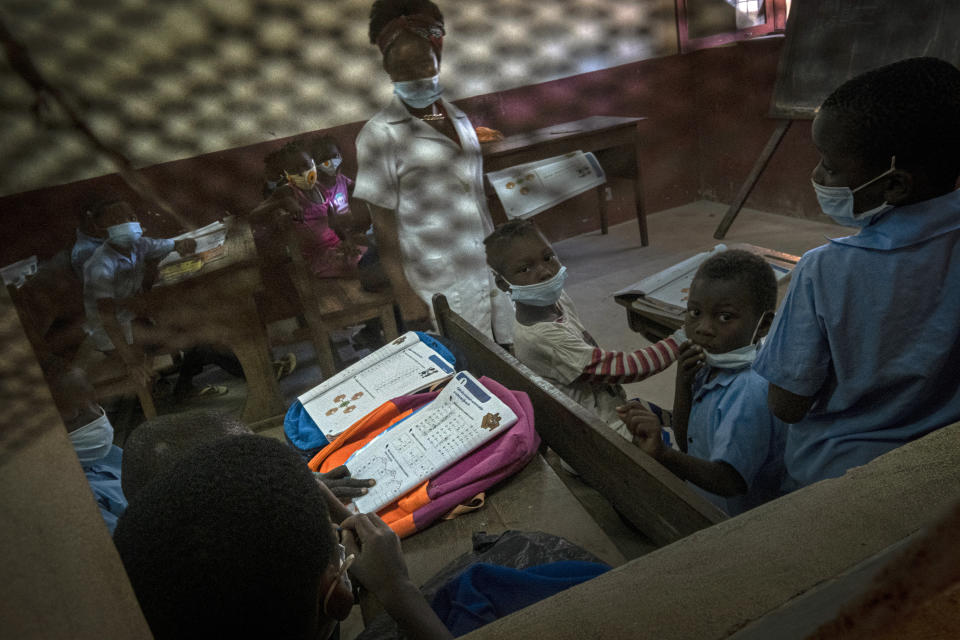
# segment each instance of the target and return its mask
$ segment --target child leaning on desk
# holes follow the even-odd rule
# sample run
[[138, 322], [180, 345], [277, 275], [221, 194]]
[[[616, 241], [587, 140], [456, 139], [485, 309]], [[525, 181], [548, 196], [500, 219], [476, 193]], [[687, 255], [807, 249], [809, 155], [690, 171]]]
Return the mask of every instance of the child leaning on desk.
[[785, 454], [790, 489], [840, 475], [892, 449], [960, 419], [960, 194], [955, 189], [960, 168], [960, 71], [950, 63], [932, 58], [913, 58], [882, 67], [848, 80], [824, 100], [812, 125], [812, 137], [821, 157], [811, 179], [823, 212], [842, 225], [860, 229], [855, 235], [839, 238], [806, 253], [796, 267], [781, 311], [754, 369], [770, 383], [768, 399], [772, 412], [791, 424]]
[[620, 413], [641, 448], [677, 475], [705, 491], [704, 496], [732, 516], [778, 496], [783, 478], [783, 451], [787, 426], [771, 414], [766, 403], [767, 382], [751, 369], [760, 341], [770, 326], [776, 305], [777, 285], [773, 270], [762, 257], [745, 251], [731, 250], [714, 255], [700, 266], [690, 287], [684, 329], [692, 344], [684, 347], [678, 360], [673, 425], [680, 447], [679, 451], [666, 446], [660, 436], [660, 425], [641, 407], [631, 405], [620, 407]]
[[[676, 336], [672, 336], [649, 347], [635, 351], [608, 351], [600, 348], [584, 327], [571, 300], [563, 290], [566, 273], [549, 243], [530, 220], [514, 220], [498, 226], [484, 241], [488, 264], [494, 272], [496, 285], [511, 296], [516, 308], [514, 327], [514, 350], [517, 358], [536, 373], [548, 380], [581, 405], [597, 414], [608, 426], [627, 440], [633, 438], [616, 409], [627, 401], [621, 384], [640, 381], [667, 368], [675, 361], [680, 350]], [[663, 421], [661, 409], [645, 403], [645, 410], [653, 420]]]

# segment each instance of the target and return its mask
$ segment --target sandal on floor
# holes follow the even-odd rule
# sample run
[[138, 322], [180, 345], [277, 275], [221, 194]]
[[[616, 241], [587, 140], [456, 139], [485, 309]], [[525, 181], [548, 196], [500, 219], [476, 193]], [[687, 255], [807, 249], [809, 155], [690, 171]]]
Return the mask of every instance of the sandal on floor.
[[278, 380], [291, 374], [292, 374], [296, 367], [297, 363], [295, 353], [289, 352], [279, 360], [273, 362], [276, 378]]
[[212, 397], [225, 395], [229, 390], [227, 386], [221, 385], [206, 385], [206, 386], [198, 390], [195, 395], [197, 397]]

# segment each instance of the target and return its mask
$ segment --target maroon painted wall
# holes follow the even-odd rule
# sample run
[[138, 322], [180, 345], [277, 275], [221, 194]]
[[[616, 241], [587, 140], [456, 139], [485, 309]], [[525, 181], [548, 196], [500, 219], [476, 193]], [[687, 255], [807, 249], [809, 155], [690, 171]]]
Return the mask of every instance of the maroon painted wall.
[[[648, 211], [655, 212], [703, 198], [725, 202], [731, 201], [775, 125], [766, 116], [783, 39], [776, 38], [643, 61], [550, 82], [458, 101], [476, 125], [489, 126], [509, 134], [593, 115], [642, 116], [648, 119], [641, 124], [643, 184]], [[126, 197], [136, 204], [146, 231], [156, 237], [176, 234], [176, 224], [146, 211], [116, 174], [0, 198], [0, 213], [5, 231], [0, 253], [0, 266], [36, 253], [43, 259], [72, 244], [77, 215], [85, 203], [104, 196]], [[260, 199], [263, 156], [286, 141], [276, 140], [158, 165], [142, 170], [177, 210], [201, 225], [229, 212], [250, 210]], [[745, 206], [790, 215], [817, 216], [817, 206], [807, 179], [817, 159], [809, 137], [809, 122], [795, 123]], [[552, 239], [598, 229], [594, 200], [582, 195], [537, 219]], [[611, 223], [634, 217], [629, 184], [612, 180]], [[352, 123], [329, 130], [344, 144], [344, 171], [353, 176], [357, 170], [352, 142], [363, 123]]]

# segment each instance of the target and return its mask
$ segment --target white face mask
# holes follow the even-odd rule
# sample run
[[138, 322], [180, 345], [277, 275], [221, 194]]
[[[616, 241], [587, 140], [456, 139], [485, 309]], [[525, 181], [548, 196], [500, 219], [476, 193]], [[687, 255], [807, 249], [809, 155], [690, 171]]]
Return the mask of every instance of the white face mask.
[[742, 347], [723, 353], [712, 353], [704, 351], [705, 363], [711, 367], [723, 369], [741, 369], [751, 366], [755, 360], [759, 347], [763, 342], [763, 338], [757, 341], [757, 334], [767, 314], [763, 314], [752, 335], [750, 343]]
[[100, 407], [101, 415], [91, 422], [68, 434], [70, 440], [81, 463], [92, 463], [105, 457], [111, 450], [114, 434], [114, 430], [105, 412]]
[[428, 78], [422, 78], [410, 81], [394, 82], [394, 93], [399, 96], [404, 103], [413, 108], [424, 108], [432, 104], [439, 99], [443, 92], [443, 88], [439, 85], [439, 74]]
[[135, 221], [109, 226], [107, 231], [110, 242], [123, 248], [132, 248], [142, 236], [142, 229], [140, 223]]
[[566, 278], [566, 266], [561, 266], [558, 272], [551, 279], [531, 285], [516, 285], [508, 283], [510, 287], [510, 296], [513, 301], [532, 306], [546, 307], [555, 304], [560, 298]]
[[340, 155], [323, 161], [320, 165], [320, 168], [326, 175], [331, 176], [336, 175], [338, 169], [342, 162]]
[[895, 156], [892, 156], [890, 168], [874, 178], [852, 190], [848, 187], [828, 187], [815, 182], [811, 177], [811, 182], [815, 191], [822, 211], [828, 216], [841, 225], [852, 227], [866, 227], [872, 218], [895, 207], [885, 202], [878, 206], [858, 214], [854, 213], [854, 194], [860, 190], [895, 171]]

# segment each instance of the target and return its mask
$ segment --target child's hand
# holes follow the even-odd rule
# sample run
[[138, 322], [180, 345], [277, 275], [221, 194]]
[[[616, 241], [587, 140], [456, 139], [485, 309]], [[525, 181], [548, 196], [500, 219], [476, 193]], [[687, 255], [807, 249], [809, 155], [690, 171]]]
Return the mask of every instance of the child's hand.
[[344, 531], [343, 543], [348, 554], [353, 554], [357, 557], [349, 572], [368, 590], [374, 594], [389, 594], [395, 586], [409, 580], [407, 569], [402, 553], [399, 538], [376, 514], [358, 514], [352, 516], [340, 524]]
[[196, 240], [191, 238], [180, 239], [174, 242], [174, 250], [182, 257], [192, 255], [196, 249]]
[[687, 341], [680, 345], [677, 363], [677, 373], [676, 384], [686, 389], [691, 389], [695, 375], [705, 365], [705, 359], [702, 347], [691, 342]]
[[367, 493], [368, 487], [374, 486], [376, 482], [372, 479], [360, 479], [352, 478], [346, 466], [341, 465], [326, 473], [314, 472], [315, 478], [321, 483], [331, 490], [334, 496], [343, 503], [348, 502], [353, 498], [361, 496]]
[[618, 415], [625, 424], [630, 432], [634, 437], [634, 443], [642, 450], [653, 457], [658, 458], [666, 447], [661, 435], [661, 426], [659, 418], [639, 403], [633, 402], [616, 408]]

